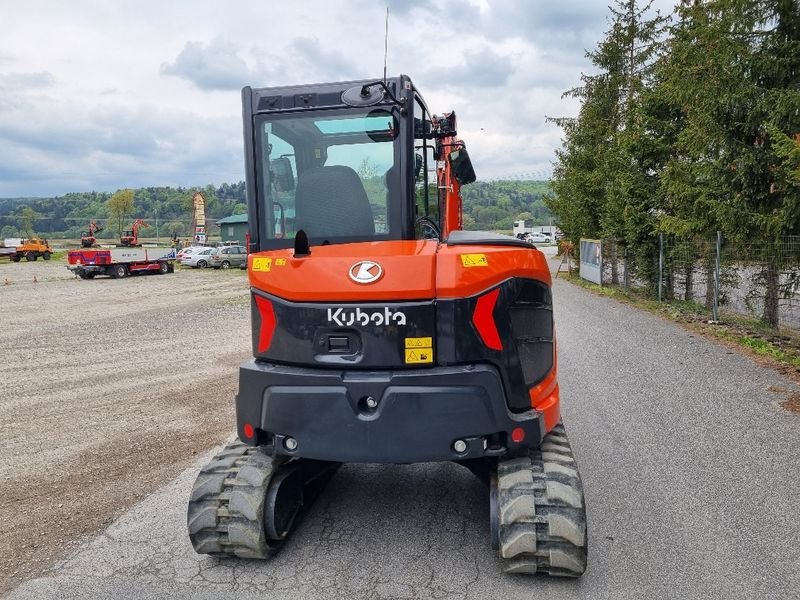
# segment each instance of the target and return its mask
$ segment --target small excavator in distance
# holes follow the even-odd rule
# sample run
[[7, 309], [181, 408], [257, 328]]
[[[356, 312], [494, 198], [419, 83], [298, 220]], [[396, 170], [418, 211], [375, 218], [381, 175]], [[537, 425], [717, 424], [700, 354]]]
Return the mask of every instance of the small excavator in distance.
[[93, 219], [89, 225], [88, 231], [82, 232], [81, 235], [81, 247], [86, 248], [90, 248], [95, 247], [97, 243], [95, 234], [103, 230], [103, 228], [97, 224]]
[[141, 219], [137, 219], [133, 224], [131, 230], [124, 230], [120, 238], [120, 246], [127, 247], [135, 247], [140, 246], [138, 235], [140, 228], [150, 227], [150, 225]]
[[433, 116], [410, 78], [403, 75], [388, 79], [257, 89], [246, 87], [242, 90], [249, 238], [248, 272], [251, 302], [253, 358], [241, 366], [235, 401], [239, 441], [225, 447], [197, 476], [188, 505], [188, 533], [196, 553], [264, 559], [276, 553], [342, 462], [397, 463], [453, 461], [469, 469], [486, 484], [491, 538], [504, 572], [581, 576], [588, 560], [583, 486], [561, 418], [550, 271], [544, 255], [529, 243], [506, 235], [462, 230], [461, 186], [476, 180], [465, 144], [458, 138], [456, 113]]

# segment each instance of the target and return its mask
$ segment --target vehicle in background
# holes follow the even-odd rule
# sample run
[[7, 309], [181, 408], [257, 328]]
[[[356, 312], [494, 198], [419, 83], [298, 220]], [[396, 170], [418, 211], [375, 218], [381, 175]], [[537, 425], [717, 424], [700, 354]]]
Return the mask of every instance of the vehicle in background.
[[549, 225], [534, 225], [534, 221], [529, 219], [530, 220], [518, 220], [513, 222], [513, 235], [519, 239], [526, 239], [526, 235], [536, 233], [540, 233], [548, 236], [552, 239], [558, 240], [563, 235], [559, 228], [551, 224]]
[[46, 239], [32, 238], [19, 240], [21, 243], [14, 248], [13, 252], [5, 252], [13, 262], [19, 262], [23, 257], [28, 261], [34, 261], [41, 257], [45, 260], [50, 260], [53, 250]]
[[120, 240], [120, 246], [127, 247], [136, 247], [141, 245], [139, 241], [139, 229], [142, 228], [150, 227], [150, 225], [141, 219], [137, 219], [133, 224], [131, 230], [127, 230], [123, 231]]
[[92, 220], [89, 225], [88, 230], [81, 233], [81, 247], [86, 248], [97, 247], [96, 233], [103, 231], [103, 227], [97, 225], [96, 221]]
[[178, 252], [176, 256], [177, 260], [181, 261], [191, 255], [201, 251], [210, 248], [207, 246], [189, 246], [182, 249]]
[[209, 248], [203, 248], [196, 252], [184, 256], [181, 260], [181, 265], [193, 268], [205, 268], [209, 266], [209, 260], [210, 256], [215, 250], [215, 248], [207, 247]]
[[121, 278], [140, 273], [152, 272], [164, 274], [174, 272], [175, 249], [171, 248], [112, 248], [108, 249], [82, 249], [69, 251], [67, 268], [82, 279], [92, 279], [97, 275], [107, 275], [113, 278]]
[[551, 243], [551, 239], [549, 235], [542, 233], [536, 232], [526, 234], [525, 240], [532, 244], [539, 243]]
[[8, 247], [4, 245], [0, 245], [0, 257], [6, 257], [10, 259], [16, 255], [16, 246]]
[[247, 261], [247, 252], [245, 247], [241, 246], [228, 246], [230, 247], [218, 248], [210, 255], [209, 265], [213, 267], [227, 269], [233, 266], [240, 266]]

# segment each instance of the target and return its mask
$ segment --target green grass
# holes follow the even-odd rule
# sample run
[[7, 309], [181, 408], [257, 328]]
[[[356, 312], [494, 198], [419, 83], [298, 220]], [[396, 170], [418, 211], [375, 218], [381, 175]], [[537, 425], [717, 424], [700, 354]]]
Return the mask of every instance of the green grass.
[[737, 338], [736, 341], [749, 349], [758, 355], [768, 357], [780, 362], [788, 364], [800, 369], [800, 357], [795, 353], [788, 353], [771, 342], [762, 338], [758, 338], [745, 335]]

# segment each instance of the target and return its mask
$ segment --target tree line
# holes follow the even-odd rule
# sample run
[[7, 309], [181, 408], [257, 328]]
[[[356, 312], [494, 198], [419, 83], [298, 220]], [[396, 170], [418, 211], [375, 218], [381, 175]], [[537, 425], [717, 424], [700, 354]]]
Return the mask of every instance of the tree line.
[[[800, 4], [795, 0], [683, 0], [670, 18], [651, 12], [651, 2], [616, 0], [610, 8], [609, 27], [604, 39], [587, 56], [594, 70], [582, 76], [580, 85], [564, 94], [582, 100], [578, 117], [550, 119], [563, 128], [562, 148], [557, 151], [549, 206], [558, 216], [560, 227], [569, 237], [612, 237], [637, 256], [642, 276], [651, 287], [656, 285], [657, 234], [711, 239], [717, 230], [732, 244], [755, 240], [779, 248], [783, 237], [800, 233]], [[778, 269], [766, 265], [765, 321], [777, 325]]]
[[[153, 187], [119, 190], [114, 193], [93, 192], [73, 193], [51, 198], [0, 199], [0, 239], [29, 236], [35, 233], [50, 238], [78, 238], [88, 227], [90, 221], [97, 220], [105, 229], [96, 236], [104, 240], [118, 237], [120, 230], [129, 228], [134, 219], [142, 218], [151, 225], [148, 235], [155, 235], [155, 222], [159, 223], [159, 235], [166, 237], [189, 235], [192, 217], [192, 193], [201, 190], [206, 201], [207, 216], [212, 219], [246, 213], [245, 182], [232, 184], [225, 183], [218, 187]], [[511, 230], [515, 219], [524, 218], [543, 225], [549, 223], [551, 213], [544, 203], [544, 197], [550, 190], [548, 183], [543, 181], [496, 181], [492, 182], [479, 182], [462, 188], [464, 203], [464, 226], [468, 229]], [[382, 177], [378, 184], [380, 198], [385, 195]]]
[[113, 193], [95, 192], [69, 193], [59, 197], [14, 199], [10, 198], [0, 199], [0, 238], [24, 237], [35, 234], [53, 238], [77, 238], [87, 229], [90, 221], [94, 220], [104, 224], [104, 230], [96, 236], [102, 239], [111, 239], [119, 236], [119, 230], [128, 229], [135, 218], [141, 218], [149, 222], [155, 235], [154, 224], [158, 223], [159, 235], [166, 237], [189, 235], [192, 223], [192, 196], [195, 191], [201, 191], [206, 201], [206, 213], [209, 218], [216, 219], [246, 212], [245, 182], [225, 183], [219, 186], [208, 185], [204, 187], [151, 187], [119, 190]]

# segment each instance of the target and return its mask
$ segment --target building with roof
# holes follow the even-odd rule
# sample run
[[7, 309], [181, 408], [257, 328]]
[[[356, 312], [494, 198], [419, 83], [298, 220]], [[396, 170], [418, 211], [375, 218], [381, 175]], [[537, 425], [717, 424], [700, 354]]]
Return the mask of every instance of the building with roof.
[[237, 241], [244, 245], [248, 228], [248, 218], [247, 214], [239, 214], [219, 219], [215, 224], [219, 227], [221, 240], [226, 241]]

